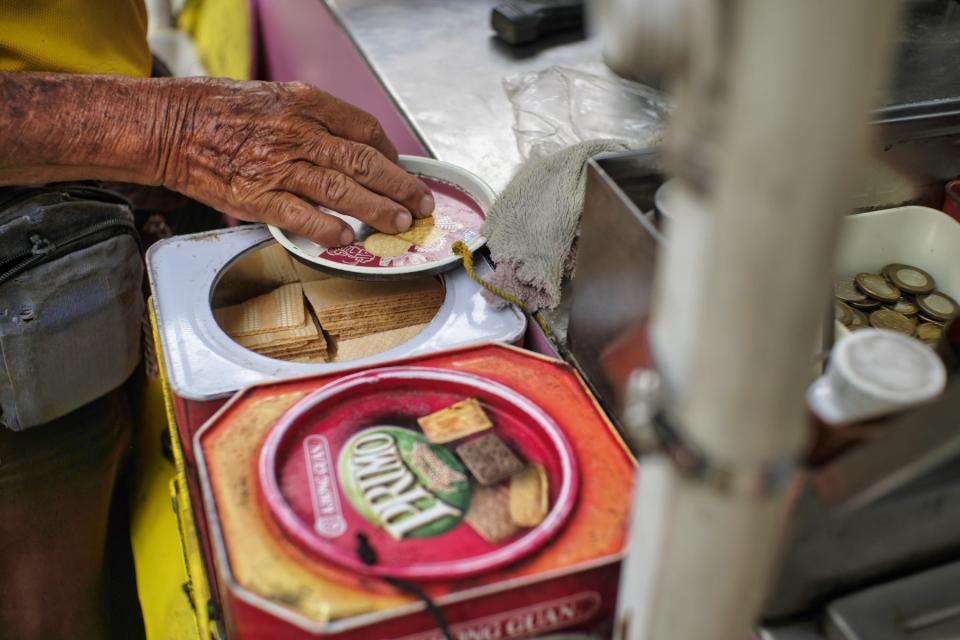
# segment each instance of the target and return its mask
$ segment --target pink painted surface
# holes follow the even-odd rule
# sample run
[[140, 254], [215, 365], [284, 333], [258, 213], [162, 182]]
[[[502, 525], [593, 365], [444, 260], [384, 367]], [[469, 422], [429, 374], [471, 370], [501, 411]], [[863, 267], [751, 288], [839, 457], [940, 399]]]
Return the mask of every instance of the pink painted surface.
[[536, 321], [528, 317], [527, 329], [524, 338], [524, 347], [532, 351], [551, 357], [560, 359], [560, 355], [546, 336]]
[[303, 81], [311, 84], [365, 110], [377, 117], [389, 137], [401, 154], [428, 155], [363, 58], [322, 1], [318, 0], [251, 0], [251, 8], [256, 11], [257, 31], [255, 50], [259, 58], [257, 66], [259, 79], [282, 81]]

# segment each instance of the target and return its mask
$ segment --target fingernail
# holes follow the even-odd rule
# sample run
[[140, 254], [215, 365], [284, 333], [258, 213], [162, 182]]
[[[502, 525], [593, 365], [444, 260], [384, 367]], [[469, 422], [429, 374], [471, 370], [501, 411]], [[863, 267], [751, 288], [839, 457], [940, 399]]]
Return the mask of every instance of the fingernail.
[[428, 194], [423, 196], [420, 203], [420, 213], [426, 216], [432, 214], [435, 208], [435, 202], [433, 196], [430, 194]]
[[407, 230], [411, 227], [412, 223], [412, 218], [411, 214], [406, 211], [403, 211], [397, 214], [396, 223], [398, 228], [401, 232]]
[[350, 228], [346, 228], [341, 232], [340, 239], [340, 245], [342, 246], [350, 244], [353, 240], [353, 233]]

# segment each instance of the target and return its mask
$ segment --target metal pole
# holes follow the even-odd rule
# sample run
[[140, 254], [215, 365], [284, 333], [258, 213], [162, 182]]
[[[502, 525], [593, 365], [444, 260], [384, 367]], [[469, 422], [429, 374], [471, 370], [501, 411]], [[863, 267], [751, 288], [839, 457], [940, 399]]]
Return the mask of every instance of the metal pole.
[[897, 5], [893, 0], [734, 0], [710, 3], [717, 17], [712, 34], [691, 34], [714, 44], [695, 48], [676, 87], [677, 105], [668, 142], [669, 164], [681, 181], [672, 209], [677, 211], [660, 263], [653, 330], [654, 347], [667, 395], [665, 426], [683, 450], [698, 452], [697, 464], [685, 468], [673, 457], [657, 453], [641, 459], [629, 550], [622, 577], [617, 629], [621, 638], [669, 640], [745, 640], [755, 624], [773, 571], [789, 503], [788, 483], [778, 482], [801, 451], [806, 431], [804, 392], [811, 379], [814, 352], [828, 292], [837, 233], [867, 151], [867, 116], [884, 82]]

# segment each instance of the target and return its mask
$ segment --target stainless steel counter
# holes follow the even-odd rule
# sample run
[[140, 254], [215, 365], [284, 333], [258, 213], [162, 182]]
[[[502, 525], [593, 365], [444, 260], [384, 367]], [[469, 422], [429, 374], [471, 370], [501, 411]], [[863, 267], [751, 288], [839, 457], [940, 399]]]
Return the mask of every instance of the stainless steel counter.
[[511, 48], [495, 38], [489, 24], [490, 12], [499, 0], [391, 0], [385, 3], [368, 0], [326, 0], [354, 42], [372, 66], [429, 151], [438, 158], [460, 165], [478, 174], [499, 192], [521, 162], [514, 135], [511, 105], [500, 82], [504, 76], [543, 69], [556, 65], [609, 74], [601, 64], [599, 42], [576, 36], [556, 36], [526, 47]]
[[[503, 76], [544, 69], [556, 64], [610, 75], [602, 64], [599, 41], [572, 36], [553, 37], [535, 44], [513, 49], [494, 38], [489, 22], [490, 9], [502, 0], [320, 0], [326, 2], [377, 74], [428, 150], [437, 157], [468, 168], [484, 178], [497, 192], [503, 188], [520, 162], [514, 134], [512, 109], [501, 84]], [[938, 121], [935, 126], [927, 121], [958, 102], [958, 75], [942, 71], [953, 62], [960, 41], [955, 34], [960, 12], [938, 0], [907, 0], [912, 11], [903, 35], [891, 103], [898, 107], [882, 111], [879, 118], [893, 134], [912, 139], [918, 135], [914, 129], [935, 129], [936, 136], [956, 132], [960, 118], [954, 117], [948, 127]], [[923, 152], [927, 157], [916, 170], [942, 180], [956, 175], [958, 165], [954, 144], [949, 139], [940, 153], [935, 141], [924, 140]], [[904, 122], [897, 121], [905, 108], [908, 116]], [[911, 148], [906, 155], [918, 155]]]

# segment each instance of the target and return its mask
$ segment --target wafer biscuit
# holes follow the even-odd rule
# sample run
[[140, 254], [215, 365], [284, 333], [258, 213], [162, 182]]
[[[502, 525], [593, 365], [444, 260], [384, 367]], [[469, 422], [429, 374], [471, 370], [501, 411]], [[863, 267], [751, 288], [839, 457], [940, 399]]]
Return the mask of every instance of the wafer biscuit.
[[253, 298], [243, 303], [214, 310], [214, 315], [221, 328], [233, 338], [295, 328], [303, 325], [305, 315], [302, 287], [298, 282], [279, 287], [267, 294]]
[[441, 460], [431, 446], [421, 441], [414, 444], [409, 455], [409, 463], [419, 474], [424, 481], [428, 489], [435, 492], [449, 492], [455, 483], [467, 482], [467, 477]]
[[420, 295], [427, 292], [432, 292], [442, 288], [436, 279], [429, 277], [398, 281], [363, 281], [334, 278], [304, 284], [302, 289], [316, 312], [325, 312], [349, 303], [368, 302], [390, 297]]
[[248, 347], [262, 355], [278, 359], [290, 359], [298, 357], [315, 356], [317, 355], [326, 356], [327, 352], [327, 345], [323, 336], [319, 334], [313, 338], [303, 339], [297, 341], [263, 345], [255, 347]]
[[501, 487], [492, 487], [476, 486], [473, 491], [470, 504], [464, 519], [471, 528], [486, 541], [492, 544], [498, 544], [514, 536], [519, 530], [510, 517], [510, 501], [508, 489]]
[[423, 324], [432, 320], [443, 300], [443, 288], [435, 278], [424, 278], [400, 282], [366, 282], [332, 278], [327, 280], [304, 283], [303, 290], [323, 329], [342, 340], [359, 337], [412, 325]]
[[540, 524], [548, 513], [549, 501], [548, 492], [549, 488], [548, 479], [544, 467], [536, 462], [511, 477], [510, 488], [510, 512], [513, 523], [521, 527], [534, 527]]
[[331, 361], [338, 362], [354, 360], [367, 357], [390, 350], [408, 341], [420, 333], [428, 325], [424, 324], [415, 324], [409, 326], [379, 332], [356, 338], [344, 340], [336, 340], [336, 351]]
[[450, 442], [494, 427], [479, 402], [473, 398], [468, 398], [439, 411], [419, 418], [418, 422], [429, 442], [440, 444]]
[[488, 433], [463, 443], [456, 447], [456, 452], [468, 469], [482, 485], [495, 485], [510, 477], [524, 468], [524, 464], [502, 440], [493, 433]]
[[257, 282], [265, 282], [275, 286], [294, 283], [299, 280], [292, 260], [285, 248], [276, 242], [265, 247], [248, 252], [232, 263], [226, 271], [218, 286], [223, 286], [225, 282], [237, 281], [242, 283]]
[[300, 282], [303, 283], [311, 282], [319, 280], [325, 280], [331, 278], [332, 276], [324, 272], [304, 264], [298, 260], [293, 260], [292, 263], [297, 276]]
[[247, 348], [254, 349], [304, 341], [317, 338], [320, 332], [311, 314], [305, 313], [303, 323], [297, 327], [269, 332], [238, 336], [235, 339], [238, 344]]
[[293, 265], [293, 261], [285, 249], [278, 244], [274, 243], [261, 248], [255, 249], [242, 255], [228, 266], [223, 273], [212, 293], [213, 306], [217, 308], [233, 305], [270, 292], [282, 285], [296, 283], [298, 277]]

